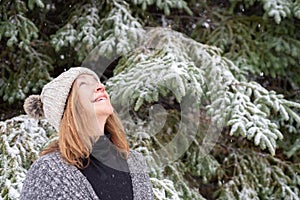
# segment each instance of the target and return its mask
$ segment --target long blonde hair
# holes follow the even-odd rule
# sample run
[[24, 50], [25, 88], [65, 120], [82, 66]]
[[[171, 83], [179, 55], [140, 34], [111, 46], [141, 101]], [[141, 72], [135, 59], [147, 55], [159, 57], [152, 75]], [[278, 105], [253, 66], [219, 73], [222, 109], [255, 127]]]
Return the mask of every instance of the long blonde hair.
[[[73, 85], [71, 91], [67, 100], [67, 104], [61, 121], [59, 132], [59, 139], [48, 145], [45, 149], [41, 151], [40, 155], [44, 155], [53, 152], [60, 152], [62, 158], [70, 164], [75, 166], [81, 169], [85, 167], [82, 160], [88, 159], [87, 165], [89, 162], [89, 156], [92, 150], [93, 144], [97, 141], [98, 137], [95, 137], [94, 133], [95, 129], [94, 128], [92, 116], [90, 116], [88, 112], [85, 112], [83, 107], [79, 100], [79, 98], [76, 87]], [[108, 117], [104, 129], [110, 133], [112, 142], [123, 156], [128, 157], [129, 153], [129, 147], [124, 130], [124, 129], [120, 120], [114, 112], [113, 114]]]

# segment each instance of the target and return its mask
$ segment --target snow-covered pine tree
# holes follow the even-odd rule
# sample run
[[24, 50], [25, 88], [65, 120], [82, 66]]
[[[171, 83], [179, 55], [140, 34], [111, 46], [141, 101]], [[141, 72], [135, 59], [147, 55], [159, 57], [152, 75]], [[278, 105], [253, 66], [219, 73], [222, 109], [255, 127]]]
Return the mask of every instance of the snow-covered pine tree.
[[[203, 18], [198, 21], [191, 35], [196, 40], [208, 44], [217, 46], [223, 50], [225, 56], [233, 61], [240, 68], [244, 68], [253, 73], [262, 76], [269, 76], [274, 78], [278, 76], [287, 77], [286, 82], [290, 84], [296, 90], [299, 84], [299, 60], [300, 48], [299, 33], [300, 5], [300, 1], [284, 0], [276, 0], [268, 1], [264, 0], [250, 1], [237, 1], [233, 0], [229, 3], [224, 1], [226, 9], [220, 9], [220, 7], [212, 2], [208, 3], [210, 7], [214, 7]], [[204, 7], [209, 6], [204, 3]], [[270, 20], [269, 16], [275, 20]]]
[[[148, 159], [156, 199], [299, 199], [299, 152], [300, 147], [299, 132], [299, 104], [289, 100], [298, 94], [291, 90], [299, 87], [299, 28], [299, 1], [286, 0], [226, 1], [208, 1], [140, 0], [84, 1], [72, 0], [67, 3], [35, 0], [28, 1], [0, 1], [1, 19], [0, 30], [1, 60], [0, 95], [3, 101], [13, 103], [32, 93], [38, 93], [43, 85], [50, 79], [49, 72], [54, 75], [66, 68], [80, 64], [93, 49], [93, 56], [118, 54], [123, 55], [115, 71], [115, 75], [106, 83], [117, 108], [129, 108], [130, 112], [120, 110], [131, 146], [145, 155]], [[0, 177], [1, 199], [17, 199], [26, 171], [44, 144], [52, 137], [53, 130], [43, 121], [38, 123], [22, 116], [1, 122], [1, 168]], [[169, 163], [159, 159], [160, 153], [177, 135], [185, 137], [187, 133], [192, 133], [185, 139], [176, 142], [188, 147], [180, 157], [172, 158]], [[201, 113], [182, 113], [182, 104], [191, 95], [195, 107], [200, 109]], [[217, 131], [214, 137], [207, 137], [208, 130], [215, 125]], [[147, 30], [146, 26], [161, 26], [170, 28]], [[189, 132], [186, 128], [197, 127], [195, 132]], [[206, 142], [214, 144], [214, 148], [206, 146]], [[267, 88], [273, 87], [281, 92], [276, 92]], [[190, 122], [185, 128], [182, 120]], [[255, 81], [263, 80], [264, 87]], [[141, 48], [135, 49], [138, 44]]]
[[0, 164], [1, 168], [0, 173], [0, 199], [19, 199], [20, 192], [22, 187], [22, 182], [24, 181], [27, 170], [33, 162], [38, 156], [39, 152], [46, 144], [50, 142], [54, 135], [54, 128], [47, 123], [44, 119], [39, 122], [27, 116], [19, 116], [0, 123], [0, 149], [1, 153], [0, 158]]
[[53, 58], [42, 49], [46, 42], [39, 38], [40, 31], [37, 25], [29, 18], [31, 18], [28, 14], [29, 10], [31, 11], [35, 8], [39, 10], [44, 8], [44, 3], [38, 0], [36, 1], [29, 1], [28, 6], [25, 1], [18, 1], [14, 2], [10, 1], [1, 1], [0, 5], [1, 19], [0, 31], [1, 51], [1, 58], [0, 95], [3, 101], [11, 104], [20, 100], [24, 100], [24, 99], [28, 93], [35, 93], [39, 91], [46, 82], [50, 80], [49, 72], [52, 68]]
[[224, 51], [224, 55], [229, 58], [239, 67], [243, 67], [257, 74], [271, 75], [273, 78], [277, 75], [289, 77], [287, 81], [295, 90], [299, 81], [297, 66], [300, 46], [297, 32], [299, 24], [300, 1], [282, 0], [264, 1], [266, 0], [248, 1], [233, 0], [229, 1], [218, 1], [192, 2], [168, 0], [139, 0], [123, 1], [119, 0], [107, 1], [87, 1], [83, 2], [75, 0], [70, 1], [66, 4], [62, 2], [45, 2], [38, 0], [30, 1], [1, 1], [0, 6], [1, 13], [0, 38], [2, 50], [1, 59], [1, 68], [0, 95], [4, 102], [13, 103], [22, 100], [30, 93], [37, 93], [50, 78], [49, 73], [56, 74], [66, 68], [80, 64], [95, 46], [100, 47], [101, 52], [109, 53], [113, 51], [122, 54], [134, 47], [136, 42], [144, 33], [143, 26], [169, 26], [185, 33], [200, 42], [220, 47]]
[[[169, 98], [173, 95], [179, 104], [190, 95], [196, 95], [195, 99], [202, 109], [206, 110], [210, 119], [210, 125], [231, 127], [226, 134], [250, 140], [263, 150], [267, 149], [274, 157], [277, 141], [285, 138], [279, 128], [284, 123], [289, 125], [291, 131], [296, 130], [300, 123], [298, 114], [291, 110], [295, 108], [300, 109], [300, 104], [286, 100], [283, 96], [273, 91], [268, 91], [256, 82], [247, 81], [236, 66], [229, 60], [221, 56], [218, 49], [197, 42], [169, 29], [157, 28], [149, 31], [145, 36], [142, 47], [134, 51], [130, 55], [125, 57], [116, 68], [114, 76], [108, 80], [107, 85], [112, 101], [117, 108], [132, 107], [136, 112], [144, 105], [151, 105], [158, 102], [160, 98]], [[263, 195], [267, 198], [278, 198], [285, 189], [279, 189], [274, 193], [260, 193], [254, 183], [247, 183], [240, 193], [233, 191], [240, 187], [240, 181], [230, 181], [230, 185], [235, 183], [235, 187], [221, 184], [226, 175], [221, 166], [234, 161], [224, 157], [223, 162], [219, 162], [212, 156], [205, 157], [207, 153], [201, 150], [201, 142], [203, 138], [196, 136], [190, 151], [186, 151], [187, 160], [192, 159], [187, 164], [180, 160], [163, 167], [153, 158], [158, 150], [170, 142], [170, 138], [158, 140], [159, 136], [155, 139], [150, 139], [142, 150], [149, 158], [149, 163], [157, 163], [153, 168], [155, 176], [162, 177], [166, 176], [175, 182], [175, 187], [179, 188], [180, 198], [203, 198], [193, 193], [188, 193], [190, 187], [183, 175], [187, 171], [196, 176], [202, 178], [205, 184], [217, 177], [217, 181], [221, 191], [228, 187], [232, 189], [233, 197], [242, 199], [245, 191], [251, 191], [248, 197], [259, 198]], [[127, 131], [141, 136], [135, 136], [137, 143], [142, 138], [152, 138], [153, 133], [152, 126], [147, 126], [147, 119], [144, 123], [143, 132], [135, 129], [134, 118], [132, 124], [127, 127]], [[289, 184], [295, 189], [285, 194], [293, 199], [299, 192], [294, 182], [286, 182], [284, 188]], [[171, 138], [176, 136], [177, 129], [170, 131], [163, 129], [162, 134], [166, 134]], [[239, 179], [252, 169], [246, 169], [246, 171], [234, 175], [231, 179]], [[281, 165], [280, 161], [264, 153], [259, 153]], [[256, 162], [258, 158], [246, 157], [244, 162]], [[228, 192], [220, 192], [220, 199], [229, 194]], [[270, 166], [270, 160], [266, 159], [264, 165]], [[295, 180], [299, 179], [298, 175], [291, 174]], [[283, 173], [284, 169], [278, 167], [279, 173]], [[205, 132], [205, 129], [199, 130], [211, 135], [209, 131]], [[132, 119], [126, 115], [125, 121]], [[168, 128], [175, 126], [167, 124]], [[256, 184], [262, 184], [258, 179]], [[171, 159], [172, 155], [165, 155]], [[240, 79], [235, 78], [232, 72]], [[245, 157], [238, 153], [237, 156]], [[175, 154], [171, 150], [169, 154]], [[287, 175], [287, 181], [291, 178]], [[276, 182], [275, 177], [272, 183]], [[271, 170], [271, 174], [276, 173]], [[203, 166], [206, 170], [201, 169]]]

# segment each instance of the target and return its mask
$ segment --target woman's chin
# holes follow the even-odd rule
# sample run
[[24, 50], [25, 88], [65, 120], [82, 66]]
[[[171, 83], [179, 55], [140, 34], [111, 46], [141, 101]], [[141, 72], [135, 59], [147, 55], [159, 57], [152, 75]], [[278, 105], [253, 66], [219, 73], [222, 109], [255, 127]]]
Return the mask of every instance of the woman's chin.
[[112, 109], [105, 108], [107, 109], [103, 109], [95, 110], [96, 117], [97, 116], [102, 117], [106, 117], [104, 116], [108, 117], [113, 114], [113, 109], [111, 108]]

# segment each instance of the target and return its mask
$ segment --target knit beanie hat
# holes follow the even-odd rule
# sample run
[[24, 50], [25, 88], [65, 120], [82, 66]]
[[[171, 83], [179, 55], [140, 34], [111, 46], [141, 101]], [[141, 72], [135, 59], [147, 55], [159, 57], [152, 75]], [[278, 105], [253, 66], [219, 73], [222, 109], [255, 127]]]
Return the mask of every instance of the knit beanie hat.
[[86, 74], [93, 75], [99, 82], [99, 78], [96, 73], [91, 70], [87, 68], [81, 67], [74, 67], [62, 73], [57, 77], [48, 83], [44, 86], [40, 95], [32, 95], [27, 98], [24, 103], [24, 109], [27, 114], [32, 117], [36, 119], [46, 118], [51, 125], [55, 128], [58, 133], [60, 124], [64, 111], [67, 99], [73, 83], [80, 74]]

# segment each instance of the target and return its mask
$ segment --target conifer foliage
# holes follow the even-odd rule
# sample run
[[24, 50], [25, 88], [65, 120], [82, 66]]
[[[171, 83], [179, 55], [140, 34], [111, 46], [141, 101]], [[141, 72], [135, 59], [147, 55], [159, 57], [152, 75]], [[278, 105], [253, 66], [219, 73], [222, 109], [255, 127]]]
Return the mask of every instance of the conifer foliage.
[[[116, 55], [120, 58], [114, 67], [113, 73], [105, 83], [113, 104], [122, 119], [131, 147], [145, 155], [148, 165], [155, 199], [299, 199], [300, 177], [299, 163], [300, 149], [299, 129], [300, 125], [298, 89], [300, 85], [299, 71], [300, 39], [300, 2], [291, 0], [245, 0], [213, 1], [155, 0], [67, 1], [51, 1], [29, 0], [27, 1], [0, 1], [0, 22], [0, 85], [1, 109], [22, 102], [28, 94], [39, 93], [44, 84], [64, 69], [97, 60], [99, 56], [115, 59]], [[46, 120], [36, 121], [22, 115], [0, 122], [0, 199], [18, 199], [27, 170], [34, 160], [38, 158], [38, 152], [57, 135]]]
[[44, 119], [38, 123], [35, 119], [31, 119], [27, 116], [19, 116], [8, 120], [4, 122], [0, 122], [0, 131], [1, 135], [0, 139], [1, 145], [0, 149], [1, 151], [1, 155], [0, 159], [1, 167], [0, 175], [1, 179], [0, 184], [1, 188], [0, 199], [19, 199], [19, 194], [21, 190], [22, 186], [22, 182], [24, 181], [27, 170], [35, 159], [38, 157], [39, 151], [41, 148], [51, 140], [51, 135], [53, 135], [54, 129]]

